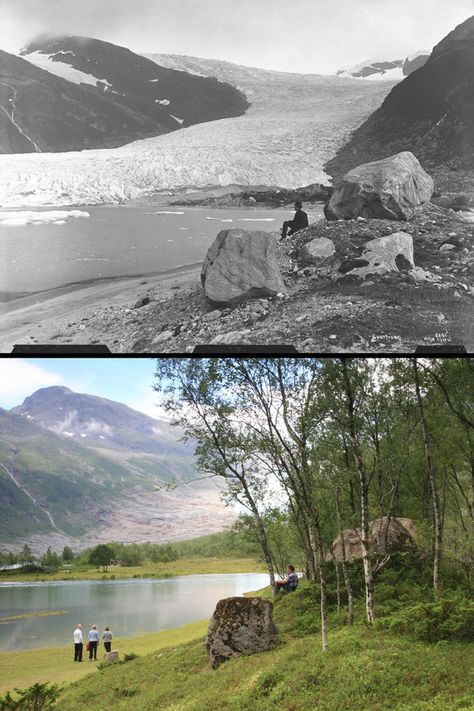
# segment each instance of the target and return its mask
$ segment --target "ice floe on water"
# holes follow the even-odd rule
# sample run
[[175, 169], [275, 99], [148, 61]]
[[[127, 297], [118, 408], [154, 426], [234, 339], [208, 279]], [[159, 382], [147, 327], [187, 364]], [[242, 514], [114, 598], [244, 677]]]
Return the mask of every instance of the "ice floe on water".
[[275, 218], [239, 218], [238, 217], [239, 221], [243, 221], [262, 222], [274, 222], [275, 220]]
[[212, 217], [208, 216], [207, 215], [206, 220], [210, 220], [228, 223], [229, 222], [233, 222], [233, 219], [231, 218], [225, 219], [217, 217]]
[[151, 215], [184, 215], [184, 211], [155, 211], [157, 212], [152, 212], [146, 213], [144, 214]]
[[90, 214], [85, 211], [77, 210], [63, 211], [65, 210], [42, 211], [4, 211], [0, 210], [0, 225], [5, 226], [15, 226], [38, 225], [50, 224], [63, 225], [71, 219], [85, 218], [89, 218]]

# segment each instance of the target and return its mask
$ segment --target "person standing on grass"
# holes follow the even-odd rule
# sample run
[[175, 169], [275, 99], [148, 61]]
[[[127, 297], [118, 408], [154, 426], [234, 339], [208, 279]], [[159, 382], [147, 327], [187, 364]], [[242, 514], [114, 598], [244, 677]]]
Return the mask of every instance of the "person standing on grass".
[[92, 662], [92, 659], [97, 660], [97, 651], [99, 639], [99, 634], [97, 629], [97, 625], [94, 624], [89, 632], [88, 636], [89, 646], [89, 658]]
[[74, 662], [79, 661], [77, 662], [82, 662], [83, 644], [83, 640], [82, 625], [78, 623], [73, 633], [74, 647]]
[[103, 633], [102, 637], [105, 649], [107, 653], [111, 651], [111, 643], [113, 635], [111, 631], [109, 626], [106, 626]]

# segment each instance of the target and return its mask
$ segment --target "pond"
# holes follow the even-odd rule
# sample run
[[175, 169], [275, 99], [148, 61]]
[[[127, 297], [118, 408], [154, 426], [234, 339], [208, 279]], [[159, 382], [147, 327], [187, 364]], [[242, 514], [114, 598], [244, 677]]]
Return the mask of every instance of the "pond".
[[[114, 634], [121, 637], [173, 628], [201, 619], [210, 618], [219, 599], [238, 595], [261, 588], [269, 584], [268, 574], [256, 573], [242, 574], [211, 574], [182, 576], [164, 579], [141, 579], [36, 583], [0, 583], [0, 651], [19, 650], [62, 645], [72, 641], [72, 633], [76, 623], [82, 623], [85, 633], [96, 623], [101, 633], [105, 625], [109, 625]], [[10, 621], [4, 618], [42, 612], [59, 612], [64, 613], [45, 616], [29, 616]]]
[[[292, 219], [294, 212], [291, 206], [278, 209], [222, 209], [123, 205], [117, 206], [82, 207], [78, 210], [63, 208], [16, 211], [0, 211], [0, 291], [4, 293], [29, 293], [93, 279], [140, 275], [169, 271], [178, 267], [202, 262], [210, 245], [221, 230], [234, 228], [278, 232], [285, 220]], [[323, 203], [308, 210], [309, 222], [316, 222], [323, 214]]]

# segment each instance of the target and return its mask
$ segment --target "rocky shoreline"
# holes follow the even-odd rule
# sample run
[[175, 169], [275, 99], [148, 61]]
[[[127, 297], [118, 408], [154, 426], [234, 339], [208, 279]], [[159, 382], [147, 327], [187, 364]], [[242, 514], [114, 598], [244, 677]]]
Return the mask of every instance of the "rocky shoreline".
[[[402, 222], [385, 219], [330, 221], [323, 219], [282, 242], [274, 232], [277, 263], [286, 287], [286, 293], [247, 301], [233, 305], [214, 304], [205, 297], [199, 278], [199, 268], [180, 274], [114, 281], [61, 295], [43, 304], [10, 314], [5, 324], [3, 349], [8, 352], [14, 343], [106, 344], [113, 353], [190, 353], [197, 347], [221, 348], [244, 346], [292, 346], [300, 353], [345, 351], [349, 353], [412, 352], [419, 346], [464, 346], [469, 350], [474, 350], [474, 223], [467, 220], [472, 203], [469, 196], [443, 194], [417, 210], [412, 220]], [[359, 259], [364, 246], [369, 242], [401, 231], [412, 238], [415, 269], [375, 275], [365, 280], [335, 278], [338, 263]], [[303, 246], [322, 238], [334, 243], [334, 254], [318, 265], [305, 263], [300, 256]], [[258, 192], [260, 199], [254, 208], [269, 204], [265, 200], [282, 199], [290, 203], [301, 190], [279, 197], [278, 188]], [[232, 194], [211, 197], [220, 207], [219, 200], [247, 200], [248, 196]], [[183, 199], [179, 205], [190, 205]]]

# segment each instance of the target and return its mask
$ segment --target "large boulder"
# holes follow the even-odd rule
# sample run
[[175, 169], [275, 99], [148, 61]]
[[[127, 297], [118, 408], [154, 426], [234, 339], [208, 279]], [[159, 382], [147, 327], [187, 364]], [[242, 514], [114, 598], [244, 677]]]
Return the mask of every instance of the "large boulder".
[[276, 239], [272, 234], [261, 231], [250, 232], [238, 229], [222, 230], [208, 251], [202, 267], [201, 280], [206, 297], [213, 302], [230, 304], [257, 297], [275, 296], [279, 293], [287, 293], [276, 259]]
[[231, 657], [247, 655], [267, 650], [274, 646], [277, 641], [277, 631], [272, 619], [273, 607], [271, 602], [258, 597], [254, 598], [230, 597], [219, 601], [209, 625], [206, 641], [206, 647], [210, 657], [211, 663], [214, 669]]
[[336, 186], [329, 202], [325, 209], [325, 214], [328, 220], [351, 219], [359, 217], [399, 220], [409, 220], [420, 205], [429, 202], [434, 190], [434, 181], [424, 170], [412, 152], [405, 151], [388, 158], [359, 166], [348, 172]]
[[[371, 553], [388, 553], [399, 550], [412, 543], [416, 535], [416, 526], [412, 519], [391, 517], [387, 526], [387, 516], [369, 522], [369, 546]], [[348, 560], [362, 558], [362, 549], [361, 538], [362, 532], [360, 528], [347, 529], [343, 531], [346, 559]], [[342, 560], [342, 547], [341, 538], [339, 535], [333, 542], [331, 549], [336, 560]], [[385, 546], [385, 532], [387, 527], [387, 538]], [[331, 559], [331, 554], [328, 554], [327, 559]]]
[[398, 232], [390, 235], [374, 239], [366, 243], [360, 258], [347, 260], [340, 265], [338, 271], [338, 280], [356, 277], [358, 281], [377, 274], [383, 274], [392, 272], [408, 271], [414, 269], [413, 240], [410, 234], [403, 232]]

